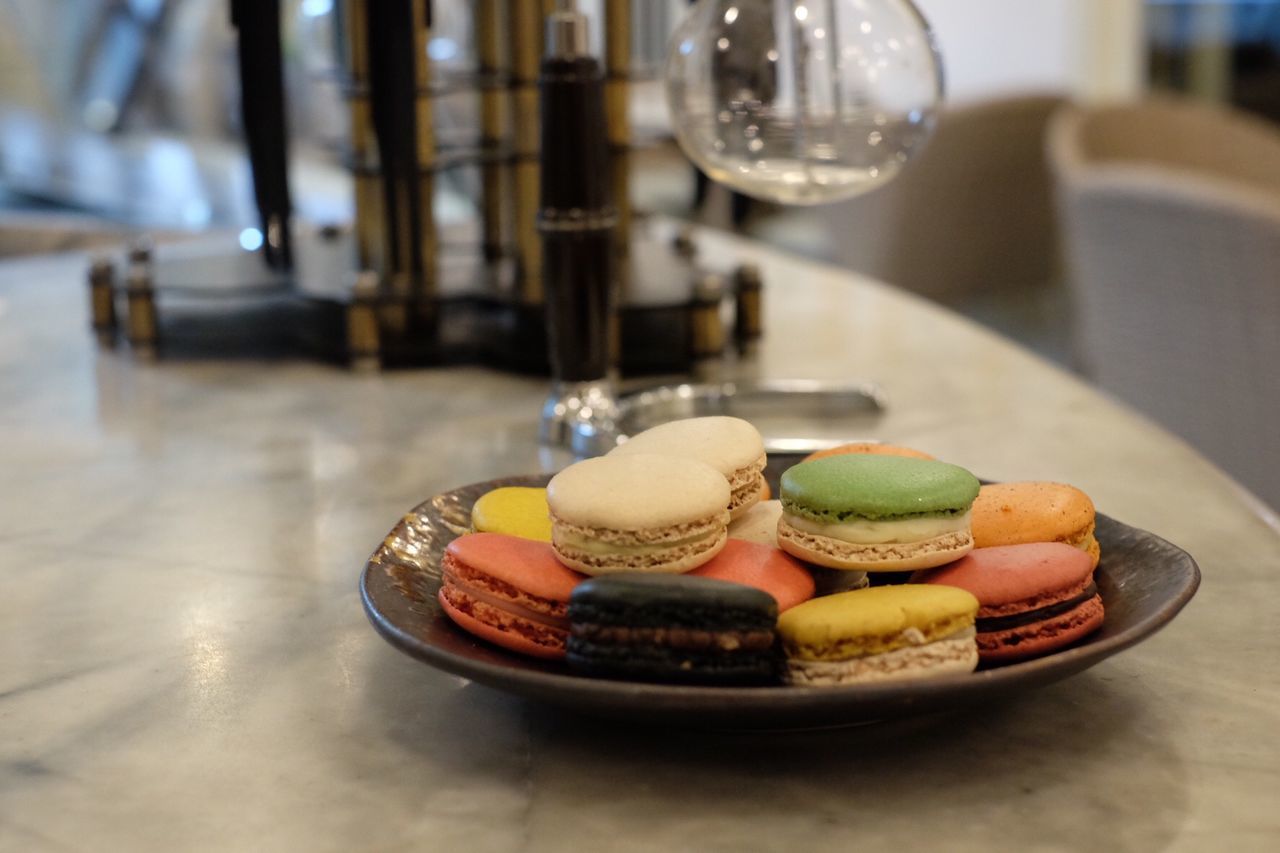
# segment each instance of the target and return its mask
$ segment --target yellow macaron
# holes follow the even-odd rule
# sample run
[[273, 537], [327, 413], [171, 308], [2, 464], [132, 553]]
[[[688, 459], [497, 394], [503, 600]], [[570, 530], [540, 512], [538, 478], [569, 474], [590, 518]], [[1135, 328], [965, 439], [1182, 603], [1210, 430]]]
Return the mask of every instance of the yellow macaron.
[[979, 602], [970, 592], [949, 586], [899, 585], [862, 589], [814, 599], [787, 610], [779, 618], [777, 629], [788, 658], [788, 677], [792, 683], [810, 686], [831, 686], [852, 683], [913, 678], [973, 670], [978, 661], [974, 625]]
[[551, 541], [551, 524], [546, 489], [529, 487], [502, 487], [486, 493], [473, 504], [471, 517], [474, 530], [478, 532], [500, 533], [526, 539], [547, 542]]

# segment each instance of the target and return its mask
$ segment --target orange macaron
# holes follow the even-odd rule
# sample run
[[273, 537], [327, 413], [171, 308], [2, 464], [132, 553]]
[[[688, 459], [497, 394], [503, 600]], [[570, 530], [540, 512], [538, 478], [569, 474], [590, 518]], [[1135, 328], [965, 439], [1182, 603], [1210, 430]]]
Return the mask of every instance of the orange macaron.
[[439, 604], [452, 621], [465, 631], [508, 650], [535, 657], [555, 659], [564, 657], [569, 628], [568, 609], [570, 593], [585, 577], [559, 563], [550, 544], [503, 534], [482, 532], [463, 535], [448, 544], [442, 562], [442, 584], [438, 593]]
[[971, 523], [975, 548], [982, 548], [1040, 542], [1062, 542], [1080, 549], [1090, 556], [1092, 567], [1096, 567], [1100, 556], [1100, 546], [1094, 534], [1096, 514], [1093, 502], [1083, 491], [1066, 483], [1038, 482], [1012, 482], [983, 485], [973, 505]]
[[774, 546], [731, 538], [713, 559], [687, 574], [737, 583], [757, 588], [771, 595], [777, 602], [780, 613], [814, 597], [815, 581], [811, 574], [799, 561]]
[[897, 445], [874, 442], [857, 442], [844, 444], [822, 450], [816, 451], [804, 458], [805, 462], [832, 456], [851, 454], [863, 454], [896, 456], [929, 460], [936, 459], [932, 455], [910, 448]]

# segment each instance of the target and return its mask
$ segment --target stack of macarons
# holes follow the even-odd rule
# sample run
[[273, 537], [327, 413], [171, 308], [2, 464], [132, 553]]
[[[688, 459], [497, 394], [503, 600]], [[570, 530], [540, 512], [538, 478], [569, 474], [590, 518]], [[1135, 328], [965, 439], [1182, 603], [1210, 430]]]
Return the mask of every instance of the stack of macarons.
[[709, 417], [675, 421], [636, 435], [606, 456], [573, 464], [552, 478], [546, 489], [501, 488], [482, 496], [471, 511], [474, 531], [449, 544], [442, 566], [441, 607], [460, 628], [513, 652], [565, 660], [573, 671], [598, 677], [700, 684], [792, 684], [818, 687], [949, 674], [1034, 657], [1072, 642], [1100, 626], [1103, 607], [1092, 578], [1098, 555], [1092, 503], [1079, 490], [1058, 484], [1030, 483], [982, 486], [970, 472], [909, 448], [861, 442], [821, 451], [783, 473], [778, 500], [768, 500], [763, 441], [753, 426], [739, 418]]
[[472, 509], [472, 532], [448, 545], [439, 597], [443, 609], [462, 629], [509, 650], [543, 657], [566, 658], [574, 669], [589, 674], [649, 680], [736, 684], [776, 681], [781, 662], [774, 628], [778, 614], [814, 596], [815, 580], [800, 562], [772, 545], [727, 538], [731, 518], [745, 516], [768, 493], [762, 476], [766, 461], [762, 437], [747, 421], [728, 417], [707, 417], [669, 423], [638, 435], [609, 455], [571, 465], [555, 476], [545, 489], [504, 487], [481, 496]]

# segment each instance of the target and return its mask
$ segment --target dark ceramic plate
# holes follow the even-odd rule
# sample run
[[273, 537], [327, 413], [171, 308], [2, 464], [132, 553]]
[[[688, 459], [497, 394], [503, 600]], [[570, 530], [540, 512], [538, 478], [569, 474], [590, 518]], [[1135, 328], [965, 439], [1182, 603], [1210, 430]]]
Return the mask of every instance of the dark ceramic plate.
[[1194, 595], [1201, 577], [1191, 555], [1156, 536], [1099, 515], [1096, 534], [1104, 554], [1095, 576], [1107, 610], [1104, 628], [1074, 646], [1035, 660], [974, 673], [919, 681], [826, 688], [773, 687], [731, 688], [674, 686], [591, 679], [570, 674], [563, 665], [515, 656], [460, 631], [441, 611], [434, 597], [439, 585], [439, 561], [446, 543], [467, 530], [473, 501], [492, 488], [509, 485], [544, 486], [549, 475], [505, 478], [467, 486], [437, 496], [408, 512], [372, 556], [361, 578], [362, 600], [375, 629], [396, 648], [435, 667], [510, 693], [590, 714], [685, 726], [742, 729], [790, 729], [857, 724], [895, 716], [956, 708], [1063, 679], [1145, 639], [1167, 624]]

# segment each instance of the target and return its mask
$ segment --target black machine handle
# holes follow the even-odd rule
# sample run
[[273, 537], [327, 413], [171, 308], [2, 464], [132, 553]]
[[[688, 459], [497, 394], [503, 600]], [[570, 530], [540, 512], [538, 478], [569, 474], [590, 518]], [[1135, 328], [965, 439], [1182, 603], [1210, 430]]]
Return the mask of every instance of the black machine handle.
[[292, 211], [288, 182], [287, 139], [283, 77], [279, 0], [230, 0], [231, 23], [237, 29], [242, 121], [261, 226], [264, 235], [263, 254], [268, 265], [276, 269], [290, 269], [292, 265], [290, 222]]

